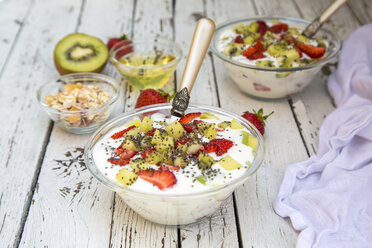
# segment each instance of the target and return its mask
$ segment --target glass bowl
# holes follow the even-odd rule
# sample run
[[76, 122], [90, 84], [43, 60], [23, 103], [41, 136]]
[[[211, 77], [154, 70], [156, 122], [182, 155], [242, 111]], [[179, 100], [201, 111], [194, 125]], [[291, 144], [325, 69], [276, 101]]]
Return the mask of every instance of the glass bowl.
[[124, 79], [130, 84], [140, 89], [153, 88], [161, 88], [169, 81], [182, 57], [182, 50], [179, 44], [169, 40], [161, 39], [160, 40], [130, 41], [132, 42], [124, 41], [115, 44], [110, 51], [110, 60]]
[[[95, 73], [74, 73], [72, 74], [64, 75], [51, 82], [44, 85], [37, 91], [37, 97], [38, 101], [49, 116], [58, 126], [69, 132], [76, 134], [86, 134], [94, 131], [106, 121], [107, 121], [110, 115], [115, 108], [115, 105], [118, 101], [120, 94], [120, 88], [118, 82], [114, 79], [106, 75]], [[61, 110], [50, 107], [47, 103], [46, 98], [48, 96], [54, 96], [59, 92], [63, 92], [66, 85], [74, 85], [80, 83], [84, 86], [92, 85], [94, 86], [98, 86], [108, 93], [108, 101], [101, 105], [92, 108], [75, 110], [74, 111], [68, 110]], [[82, 102], [84, 97], [89, 102], [89, 96], [83, 94], [79, 94], [79, 98]]]
[[242, 23], [248, 24], [254, 21], [261, 20], [265, 21], [269, 23], [276, 19], [280, 22], [286, 23], [290, 27], [297, 28], [302, 31], [310, 22], [305, 20], [293, 18], [279, 17], [256, 17], [229, 21], [222, 24], [217, 27], [210, 49], [216, 56], [223, 60], [228, 72], [233, 80], [243, 92], [255, 97], [267, 99], [277, 99], [287, 97], [304, 89], [312, 80], [319, 71], [323, 65], [329, 62], [336, 57], [341, 47], [341, 43], [335, 33], [325, 28], [321, 28], [314, 37], [322, 37], [328, 44], [325, 56], [320, 60], [304, 66], [288, 68], [262, 67], [246, 64], [236, 61], [220, 52], [216, 47], [219, 40], [224, 32], [232, 29], [234, 25]]
[[265, 151], [263, 138], [257, 129], [251, 123], [239, 116], [219, 108], [196, 105], [190, 105], [187, 112], [209, 112], [230, 117], [236, 119], [256, 137], [258, 141], [258, 146], [254, 160], [243, 176], [237, 178], [228, 184], [221, 185], [205, 191], [194, 193], [176, 194], [153, 194], [135, 191], [125, 186], [110, 180], [104, 175], [95, 162], [93, 155], [93, 149], [96, 144], [100, 142], [103, 137], [114, 129], [122, 126], [135, 119], [158, 112], [169, 115], [171, 107], [171, 104], [157, 104], [159, 105], [146, 106], [131, 112], [125, 113], [106, 123], [95, 132], [85, 147], [85, 162], [88, 169], [96, 179], [111, 190], [118, 193], [126, 204], [143, 217], [148, 220], [158, 224], [169, 225], [184, 225], [197, 222], [213, 214], [220, 206], [223, 201], [228, 198], [237, 187], [241, 185], [253, 175], [254, 175], [264, 160]]

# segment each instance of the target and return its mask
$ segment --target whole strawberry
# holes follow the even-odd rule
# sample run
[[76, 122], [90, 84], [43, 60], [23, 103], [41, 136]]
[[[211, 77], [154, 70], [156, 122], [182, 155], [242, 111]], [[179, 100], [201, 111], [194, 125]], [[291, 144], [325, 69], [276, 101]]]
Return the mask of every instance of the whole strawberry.
[[108, 50], [112, 50], [110, 49], [119, 42], [124, 41], [128, 41], [128, 44], [130, 40], [128, 38], [125, 34], [120, 37], [118, 38], [110, 38], [107, 44], [107, 45]]
[[265, 121], [268, 117], [274, 113], [275, 112], [272, 112], [269, 114], [265, 116], [263, 114], [263, 110], [262, 108], [257, 111], [253, 110], [253, 113], [248, 111], [244, 112], [242, 116], [244, 118], [253, 124], [258, 130], [261, 134], [262, 135], [264, 135], [265, 131], [264, 127], [265, 125]]
[[137, 100], [135, 108], [139, 108], [144, 106], [162, 103], [166, 103], [170, 101], [170, 97], [171, 98], [169, 94], [159, 89], [144, 89], [146, 90], [142, 90]]

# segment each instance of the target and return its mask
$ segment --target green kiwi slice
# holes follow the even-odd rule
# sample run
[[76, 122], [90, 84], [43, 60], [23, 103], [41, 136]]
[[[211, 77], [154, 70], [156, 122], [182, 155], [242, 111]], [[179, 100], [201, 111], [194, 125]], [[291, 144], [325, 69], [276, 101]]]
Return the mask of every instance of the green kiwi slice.
[[93, 36], [81, 33], [73, 33], [66, 36], [58, 42], [55, 48], [54, 53], [54, 61], [56, 68], [61, 75], [77, 72], [100, 72], [104, 67], [107, 61], [108, 57], [108, 50], [105, 44], [99, 39]]

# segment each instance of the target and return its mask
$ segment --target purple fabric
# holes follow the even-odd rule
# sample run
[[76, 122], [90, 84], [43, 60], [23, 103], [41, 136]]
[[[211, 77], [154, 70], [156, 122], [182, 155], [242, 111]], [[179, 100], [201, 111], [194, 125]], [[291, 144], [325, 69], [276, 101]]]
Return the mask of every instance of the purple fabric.
[[301, 231], [298, 238], [297, 247], [302, 248], [363, 248], [372, 247], [372, 23], [360, 28], [351, 35], [344, 44], [340, 57], [337, 71], [331, 75], [328, 82], [329, 90], [338, 108], [326, 117], [320, 129], [318, 151], [309, 160], [288, 166], [276, 200], [273, 206], [278, 215], [290, 218], [295, 229]]

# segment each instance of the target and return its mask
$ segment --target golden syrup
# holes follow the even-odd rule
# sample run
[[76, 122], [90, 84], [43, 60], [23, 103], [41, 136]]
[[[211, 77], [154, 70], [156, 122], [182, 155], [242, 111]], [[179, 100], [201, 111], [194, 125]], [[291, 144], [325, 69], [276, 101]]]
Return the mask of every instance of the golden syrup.
[[[131, 84], [140, 88], [160, 88], [168, 82], [176, 68], [177, 64], [176, 63], [170, 67], [166, 65], [175, 59], [175, 57], [171, 55], [162, 53], [150, 54], [133, 53], [123, 57], [119, 60], [119, 64], [117, 67], [125, 79]], [[129, 67], [119, 65], [128, 65]]]

